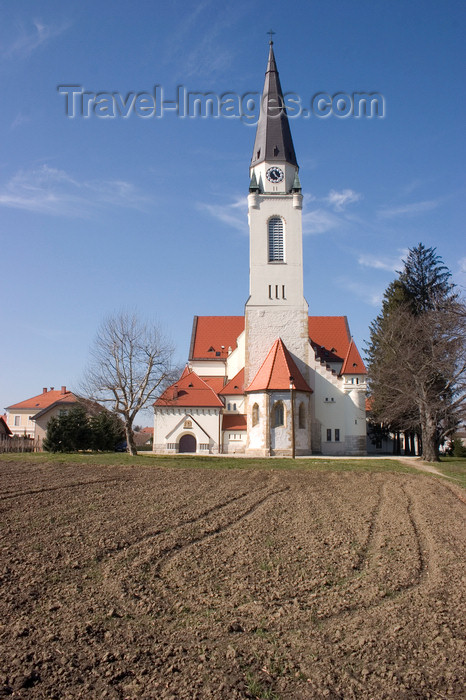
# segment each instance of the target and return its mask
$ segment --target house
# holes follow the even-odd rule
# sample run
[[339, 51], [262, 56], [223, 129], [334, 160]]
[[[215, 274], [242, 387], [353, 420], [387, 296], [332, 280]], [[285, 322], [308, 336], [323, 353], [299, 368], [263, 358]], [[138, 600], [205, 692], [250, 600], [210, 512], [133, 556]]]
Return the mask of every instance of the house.
[[148, 449], [148, 450], [152, 448], [153, 434], [153, 428], [149, 427], [145, 427], [140, 430], [135, 432], [134, 433], [134, 439], [136, 446], [138, 450], [143, 449]]
[[260, 113], [249, 171], [248, 213], [250, 233], [249, 295], [243, 316], [195, 316], [188, 362], [179, 380], [165, 391], [154, 404], [154, 453], [242, 453], [253, 456], [284, 455], [361, 455], [366, 453], [366, 422], [365, 417], [366, 369], [352, 337], [346, 316], [310, 316], [303, 288], [302, 209], [303, 198], [298, 164], [286, 111], [273, 49], [271, 41]]
[[0, 416], [0, 440], [7, 437], [11, 437], [12, 433], [9, 427], [7, 422], [7, 418], [6, 414], [2, 416]]
[[14, 436], [26, 436], [37, 440], [40, 446], [46, 434], [47, 424], [51, 417], [60, 414], [79, 402], [78, 396], [66, 388], [66, 386], [62, 386], [60, 390], [55, 390], [53, 386], [49, 389], [44, 387], [41, 394], [12, 405], [6, 408], [8, 412], [7, 419], [8, 425]]

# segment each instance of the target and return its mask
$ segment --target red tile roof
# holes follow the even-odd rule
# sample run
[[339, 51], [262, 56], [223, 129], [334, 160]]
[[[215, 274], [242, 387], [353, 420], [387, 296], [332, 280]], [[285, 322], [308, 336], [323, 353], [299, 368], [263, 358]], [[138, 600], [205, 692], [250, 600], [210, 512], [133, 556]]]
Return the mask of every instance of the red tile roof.
[[78, 397], [70, 391], [65, 391], [63, 394], [61, 390], [52, 390], [45, 390], [39, 395], [13, 405], [6, 407], [8, 411], [25, 409], [32, 410], [36, 412], [45, 408], [58, 401], [61, 402], [76, 402]]
[[224, 430], [233, 430], [242, 431], [247, 429], [247, 416], [243, 414], [227, 414], [223, 415], [222, 428]]
[[346, 316], [309, 316], [309, 336], [313, 346], [319, 358], [325, 361], [332, 362], [342, 362], [346, 356], [351, 339], [349, 328]]
[[352, 338], [343, 364], [340, 374], [367, 374], [367, 371], [359, 353]]
[[290, 377], [293, 377], [293, 388], [300, 391], [312, 392], [312, 391], [302, 376], [289, 352], [281, 339], [282, 338], [278, 338], [273, 345], [268, 354], [261, 367], [246, 391], [285, 390], [289, 390], [290, 386]]
[[192, 339], [189, 359], [223, 359], [227, 357], [229, 346], [233, 351], [237, 346], [237, 339], [244, 329], [244, 316], [195, 316], [194, 318]]
[[223, 395], [242, 395], [244, 392], [244, 367], [238, 374], [225, 385], [219, 393]]
[[204, 376], [199, 375], [204, 382], [210, 386], [218, 395], [223, 388], [225, 384], [226, 376]]
[[[229, 346], [233, 350], [237, 347], [236, 340], [243, 331], [245, 322], [243, 316], [196, 316], [194, 319], [192, 339], [190, 353], [190, 359], [226, 359]], [[351, 339], [347, 316], [310, 316], [308, 322], [310, 339], [319, 358], [328, 362], [343, 362], [347, 354]]]
[[155, 401], [154, 406], [213, 407], [224, 407], [222, 402], [212, 388], [193, 371], [186, 374], [185, 371], [178, 381], [167, 389], [160, 398]]

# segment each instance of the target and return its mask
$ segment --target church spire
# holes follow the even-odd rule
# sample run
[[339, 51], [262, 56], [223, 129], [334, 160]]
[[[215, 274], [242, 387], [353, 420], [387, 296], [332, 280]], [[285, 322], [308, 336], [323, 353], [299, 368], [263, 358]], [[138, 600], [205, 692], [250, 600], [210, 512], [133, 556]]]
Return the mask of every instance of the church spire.
[[251, 167], [266, 161], [272, 163], [277, 162], [286, 163], [298, 167], [284, 100], [273, 50], [273, 41], [269, 40], [270, 48], [262, 98], [260, 115], [258, 121], [253, 154], [251, 162]]

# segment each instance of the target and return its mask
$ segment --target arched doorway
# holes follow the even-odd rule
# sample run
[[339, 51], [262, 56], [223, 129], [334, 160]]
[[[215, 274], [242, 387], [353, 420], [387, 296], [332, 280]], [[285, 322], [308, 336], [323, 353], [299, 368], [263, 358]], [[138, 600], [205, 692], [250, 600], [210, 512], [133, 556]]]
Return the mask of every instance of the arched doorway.
[[181, 437], [179, 441], [179, 453], [196, 453], [196, 438], [192, 435], [186, 434]]

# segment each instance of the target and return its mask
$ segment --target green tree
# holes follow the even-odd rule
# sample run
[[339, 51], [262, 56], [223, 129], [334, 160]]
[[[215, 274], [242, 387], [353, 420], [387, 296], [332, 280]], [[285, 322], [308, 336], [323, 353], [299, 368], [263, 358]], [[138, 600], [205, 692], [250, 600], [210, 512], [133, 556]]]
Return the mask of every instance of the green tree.
[[427, 249], [421, 244], [410, 251], [399, 278], [390, 284], [385, 293], [381, 313], [370, 326], [370, 341], [367, 348], [369, 383], [373, 418], [390, 426], [392, 431], [409, 430], [420, 430], [422, 438], [422, 457], [429, 461], [437, 461], [439, 457], [438, 449], [441, 439], [453, 432], [465, 399], [466, 334], [465, 309], [458, 297], [450, 280], [451, 274], [433, 249]]
[[455, 286], [451, 281], [451, 272], [443, 263], [442, 258], [436, 254], [436, 248], [425, 248], [421, 242], [417, 247], [410, 249], [402, 271], [398, 273], [400, 286], [403, 291], [403, 295], [410, 306], [412, 313], [416, 315], [443, 308], [445, 304], [457, 299], [457, 295], [454, 290]]
[[102, 410], [89, 418], [90, 428], [92, 436], [92, 449], [96, 451], [113, 451], [118, 443], [123, 442], [125, 435], [124, 426], [120, 418], [113, 413], [107, 410]]
[[43, 444], [44, 449], [51, 452], [72, 452], [90, 448], [92, 444], [92, 433], [89, 422], [89, 418], [85, 408], [81, 405], [77, 405], [62, 415], [56, 416], [51, 418], [48, 424], [46, 437]]

